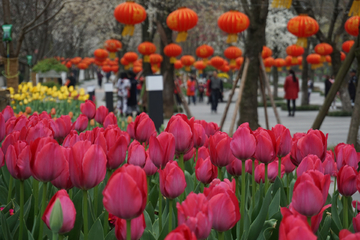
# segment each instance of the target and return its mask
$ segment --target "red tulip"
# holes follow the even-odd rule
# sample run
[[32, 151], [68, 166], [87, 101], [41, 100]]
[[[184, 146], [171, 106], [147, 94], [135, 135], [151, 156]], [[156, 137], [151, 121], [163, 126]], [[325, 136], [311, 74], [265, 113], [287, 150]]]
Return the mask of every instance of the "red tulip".
[[166, 236], [165, 240], [197, 240], [197, 239], [194, 233], [184, 224], [181, 225], [176, 228], [176, 229], [171, 232]]
[[301, 240], [305, 239], [310, 240], [316, 240], [317, 238], [311, 230], [311, 229], [308, 223], [301, 216], [297, 215], [293, 215], [290, 210], [282, 206], [281, 211], [283, 217], [280, 224], [279, 235], [279, 240]]
[[71, 118], [67, 115], [62, 115], [61, 117], [56, 119], [55, 122], [58, 128], [59, 137], [64, 138], [70, 133], [71, 129]]
[[221, 130], [220, 129], [219, 127], [216, 123], [212, 122], [209, 122], [209, 123], [204, 120], [195, 120], [196, 123], [201, 124], [204, 128], [207, 135], [209, 137], [213, 135], [217, 132]]
[[353, 201], [352, 202], [352, 206], [358, 211], [356, 212], [360, 212], [360, 202], [355, 200]]
[[353, 145], [341, 143], [335, 147], [336, 164], [337, 163], [338, 170], [345, 165], [348, 165], [353, 167], [356, 169], [358, 169], [358, 163], [360, 160], [360, 153], [357, 153]]
[[1, 112], [0, 114], [0, 142], [2, 142], [6, 135], [5, 120], [5, 119], [2, 114]]
[[15, 142], [19, 140], [20, 134], [20, 132], [18, 131], [14, 131], [16, 132], [13, 132], [5, 137], [4, 142], [3, 140], [1, 148], [4, 155], [6, 155], [7, 150], [9, 146], [14, 144]]
[[257, 143], [255, 153], [255, 158], [259, 161], [263, 163], [268, 164], [273, 161], [274, 161], [277, 155], [277, 145], [276, 140], [274, 134], [269, 130], [267, 130], [260, 128], [253, 133], [255, 134]]
[[[141, 238], [146, 227], [145, 218], [143, 212], [141, 215], [133, 219], [131, 219], [131, 240], [138, 240]], [[117, 239], [120, 240], [126, 240], [127, 228], [127, 224], [126, 220], [119, 218], [117, 218], [115, 224], [115, 234]]]
[[106, 172], [106, 155], [103, 150], [99, 145], [91, 145], [91, 142], [87, 141], [78, 141], [72, 148], [72, 156], [69, 161], [70, 178], [75, 187], [80, 189], [87, 190], [92, 188], [96, 186], [105, 178]]
[[108, 114], [109, 111], [108, 110], [105, 106], [99, 106], [96, 111], [95, 116], [95, 121], [102, 125], [103, 125], [103, 123], [105, 119]]
[[360, 232], [360, 214], [357, 214], [356, 217], [354, 217], [352, 221], [353, 223], [353, 227], [355, 232]]
[[208, 137], [207, 136], [204, 128], [201, 124], [195, 123], [194, 124], [194, 129], [193, 134], [194, 146], [195, 148], [199, 148], [203, 146], [204, 146], [205, 143]]
[[27, 131], [26, 141], [29, 143], [33, 141], [38, 138], [48, 137], [50, 138], [54, 138], [54, 132], [51, 128], [50, 123], [51, 120], [44, 119], [36, 124], [34, 127], [29, 127], [27, 130]]
[[125, 161], [126, 157], [128, 142], [125, 136], [121, 134], [121, 133], [120, 129], [109, 129], [109, 128], [105, 130], [104, 136], [106, 140], [107, 148], [106, 146], [107, 152], [107, 169], [112, 169], [110, 170], [116, 169]]
[[31, 155], [30, 167], [33, 177], [39, 181], [45, 182], [49, 182], [55, 179], [60, 176], [64, 169], [65, 168], [66, 160], [63, 154], [60, 146], [54, 139], [48, 138], [38, 138], [30, 144]]
[[85, 130], [88, 126], [88, 119], [86, 115], [80, 114], [76, 121], [74, 122], [72, 126], [72, 130], [77, 130], [75, 131], [81, 132]]
[[192, 232], [196, 235], [197, 239], [206, 239], [210, 234], [212, 226], [212, 211], [209, 206], [208, 200], [206, 198], [204, 194], [196, 194], [192, 192], [187, 197], [181, 204], [177, 202], [178, 218], [178, 223], [179, 225], [183, 224], [187, 225]]
[[106, 210], [110, 213], [120, 218], [128, 220], [135, 218], [141, 215], [146, 207], [148, 190], [147, 189], [147, 182], [146, 175], [143, 169], [137, 166], [126, 164], [120, 168], [115, 171], [110, 178], [103, 192], [103, 203]]
[[[278, 175], [278, 162], [277, 160], [272, 162], [268, 165], [268, 178], [270, 182], [274, 182], [276, 178]], [[262, 163], [256, 167], [255, 170], [255, 181], [258, 183], [260, 183], [260, 181], [265, 182], [265, 164]], [[282, 164], [281, 167], [281, 176], [282, 178], [285, 173], [285, 168]]]
[[[31, 175], [30, 162], [31, 153], [30, 151], [30, 147], [26, 142], [18, 140], [14, 145], [10, 145], [8, 148], [5, 158], [6, 158], [6, 163], [9, 173], [16, 179], [24, 180], [28, 179]], [[1, 160], [1, 155], [0, 158], [0, 162], [4, 163]], [[2, 153], [1, 151], [0, 156]]]
[[127, 132], [131, 138], [131, 139], [135, 139], [135, 135], [134, 122], [132, 122], [128, 124], [127, 128]]
[[106, 128], [110, 125], [117, 125], [117, 119], [115, 115], [111, 112], [105, 117], [103, 124], [103, 127]]
[[45, 119], [49, 120], [52, 119], [51, 114], [45, 111], [43, 111], [39, 116], [41, 120]]
[[321, 161], [316, 155], [312, 155], [310, 154], [303, 159], [299, 165], [296, 171], [298, 177], [302, 175], [305, 172], [309, 170], [316, 170], [321, 172], [324, 173], [324, 171], [323, 166]]
[[290, 158], [290, 153], [288, 154], [284, 157], [281, 160], [281, 164], [284, 165], [285, 169], [285, 173], [292, 173], [295, 169], [296, 167], [292, 162]]
[[156, 137], [152, 136], [150, 137], [149, 146], [149, 153], [150, 157], [155, 165], [159, 168], [161, 168], [165, 167], [166, 163], [174, 158], [175, 150], [175, 139], [174, 137], [171, 133], [163, 132]]
[[83, 114], [89, 118], [87, 119], [93, 119], [95, 117], [96, 109], [96, 105], [90, 100], [86, 100], [84, 103], [80, 104], [80, 109], [82, 113]]
[[15, 118], [16, 117], [8, 119], [7, 123], [6, 121], [6, 127], [5, 125], [6, 131], [6, 135], [8, 135], [13, 132], [16, 131], [21, 131], [24, 126], [25, 128], [28, 122], [28, 119], [23, 115], [19, 116], [21, 117]]
[[67, 190], [73, 188], [73, 184], [70, 178], [69, 163], [72, 153], [72, 152], [71, 148], [66, 148], [62, 147], [62, 151], [64, 156], [65, 156], [66, 162], [64, 169], [59, 177], [50, 182], [59, 189], [65, 189]]
[[62, 226], [59, 232], [59, 234], [63, 234], [68, 232], [72, 230], [74, 226], [76, 218], [76, 210], [74, 205], [66, 191], [67, 190], [59, 190], [51, 199], [48, 204], [42, 217], [42, 219], [48, 227], [50, 230], [50, 220], [52, 211], [55, 204], [57, 200], [59, 200], [61, 205], [63, 219]]
[[235, 194], [236, 187], [236, 183], [234, 178], [230, 183], [229, 179], [224, 179], [224, 181], [222, 181], [219, 179], [214, 179], [210, 184], [208, 188], [204, 188], [204, 190], [203, 192], [208, 199], [209, 199], [217, 193], [216, 191], [213, 191], [215, 188], [220, 187], [226, 190], [230, 190], [234, 192]]
[[[221, 185], [219, 184], [211, 189], [211, 192], [206, 196], [209, 201], [209, 206], [213, 213], [212, 228], [219, 232], [223, 232], [228, 230], [234, 227], [236, 223], [240, 220], [240, 212], [238, 199], [236, 197], [234, 191], [230, 189], [223, 184]], [[205, 189], [204, 192], [205, 194]]]
[[137, 141], [135, 139], [130, 145], [128, 151], [128, 159], [127, 163], [130, 164], [134, 165], [139, 166], [142, 168], [145, 166], [146, 158], [145, 148]]
[[2, 111], [3, 112], [1, 112], [4, 118], [5, 122], [7, 122], [7, 120], [14, 116], [14, 113], [12, 107], [8, 105], [8, 106], [5, 107]]
[[194, 119], [192, 118], [188, 120], [186, 115], [182, 114], [178, 114], [176, 115], [171, 117], [165, 130], [165, 131], [173, 134], [175, 139], [175, 150], [177, 154], [184, 154], [188, 152], [192, 147], [193, 149], [193, 131]]
[[63, 147], [72, 147], [76, 142], [80, 141], [80, 138], [77, 132], [78, 131], [72, 130], [71, 130], [69, 134], [68, 134], [64, 140], [63, 145]]
[[210, 160], [210, 157], [207, 157], [204, 161], [202, 158], [198, 158], [198, 160], [196, 163], [195, 170], [196, 179], [204, 184], [208, 184], [214, 180], [218, 175], [218, 171], [217, 167], [212, 164]]
[[206, 159], [206, 158], [210, 156], [209, 149], [205, 147], [200, 147], [198, 150], [198, 158]]
[[347, 197], [352, 196], [357, 190], [357, 175], [358, 175], [357, 171], [353, 167], [345, 165], [339, 171], [337, 175], [337, 185], [339, 193]]
[[346, 229], [344, 229], [340, 231], [339, 236], [339, 240], [356, 240], [360, 239], [360, 233], [352, 233], [348, 230]]
[[323, 162], [324, 174], [329, 174], [331, 176], [336, 176], [338, 171], [337, 166], [334, 159], [334, 155], [332, 151], [330, 150], [328, 150], [324, 161]]
[[231, 139], [226, 133], [222, 132], [218, 132], [211, 136], [209, 140], [210, 150], [210, 157], [211, 161], [215, 166], [220, 167], [224, 167], [231, 163], [235, 158], [230, 148]]
[[292, 204], [295, 210], [301, 214], [309, 217], [318, 214], [321, 210], [325, 203], [327, 198], [330, 184], [330, 176], [315, 170], [310, 170], [302, 174], [296, 181], [294, 187], [292, 199]]
[[159, 174], [160, 190], [163, 196], [170, 199], [175, 199], [175, 198], [180, 196], [184, 191], [187, 185], [184, 173], [175, 161], [169, 161], [166, 165], [164, 169], [159, 169]]
[[277, 153], [279, 157], [284, 157], [290, 153], [291, 149], [291, 137], [290, 130], [283, 125], [279, 124], [277, 124], [270, 130], [274, 133], [276, 141], [277, 149]]
[[[252, 175], [252, 168], [253, 160], [251, 159], [249, 159], [245, 161], [245, 171], [250, 174]], [[259, 165], [259, 161], [258, 160], [254, 160], [255, 162], [254, 169], [257, 169], [255, 168]]]
[[291, 152], [291, 158], [294, 164], [294, 165], [299, 166], [299, 165], [303, 158], [305, 158], [307, 155], [312, 154], [318, 156], [322, 162], [325, 158], [327, 149], [327, 142], [328, 134], [325, 136], [322, 132], [318, 130], [314, 130], [310, 129], [307, 134], [303, 134], [299, 135], [298, 139], [293, 139], [292, 147]]
[[148, 143], [151, 135], [156, 137], [157, 134], [156, 129], [154, 123], [146, 113], [142, 113], [136, 117], [134, 124], [135, 135], [135, 139], [142, 143], [144, 142]]
[[243, 124], [239, 126], [239, 127], [234, 134], [232, 139], [230, 145], [231, 150], [234, 156], [239, 159], [244, 161], [250, 158], [254, 155], [256, 148], [256, 143], [257, 145], [256, 139], [251, 129], [250, 128], [248, 123], [243, 123]]
[[0, 149], [0, 169], [3, 165], [4, 167], [5, 161], [5, 159], [4, 154], [1, 148]]
[[[188, 161], [192, 159], [193, 159], [193, 158], [196, 154], [196, 150], [197, 149], [193, 148], [191, 149], [186, 153], [184, 154], [183, 158], [184, 162]], [[177, 158], [179, 158], [178, 155]]]
[[226, 167], [228, 173], [233, 176], [241, 176], [242, 172], [242, 162], [240, 160], [236, 159], [234, 160], [228, 165]]
[[155, 174], [156, 173], [158, 169], [154, 164], [149, 155], [148, 151], [147, 149], [146, 156], [146, 162], [144, 168], [143, 168], [147, 176], [151, 176]]

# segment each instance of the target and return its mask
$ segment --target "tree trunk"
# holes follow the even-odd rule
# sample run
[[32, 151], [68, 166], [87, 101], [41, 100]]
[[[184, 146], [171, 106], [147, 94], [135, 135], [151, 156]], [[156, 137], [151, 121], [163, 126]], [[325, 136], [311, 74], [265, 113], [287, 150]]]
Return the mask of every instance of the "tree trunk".
[[[301, 89], [302, 93], [301, 102], [301, 106], [305, 106], [308, 105], [309, 101], [308, 94], [308, 87], [307, 83], [308, 75], [308, 70], [309, 68], [306, 59], [309, 53], [309, 45], [308, 47], [303, 50], [305, 50], [303, 55], [302, 68], [302, 80]], [[314, 83], [314, 79], [312, 79], [313, 81]]]
[[279, 75], [278, 71], [276, 67], [273, 67], [272, 71], [273, 79], [273, 96], [275, 100], [278, 96], [278, 85]]
[[9, 59], [4, 59], [5, 76], [6, 76], [7, 80], [7, 85], [8, 89], [10, 87], [14, 88], [14, 91], [17, 92], [18, 90], [19, 79], [18, 74], [18, 68], [19, 70], [18, 63], [18, 58], [11, 58], [8, 60]]

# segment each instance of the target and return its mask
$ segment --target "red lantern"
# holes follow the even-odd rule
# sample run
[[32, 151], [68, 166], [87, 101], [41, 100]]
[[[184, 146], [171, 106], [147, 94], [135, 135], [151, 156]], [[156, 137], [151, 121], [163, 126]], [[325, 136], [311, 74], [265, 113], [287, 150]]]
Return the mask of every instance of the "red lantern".
[[173, 64], [176, 62], [176, 57], [180, 55], [182, 53], [182, 49], [179, 45], [172, 43], [168, 45], [164, 48], [164, 54], [168, 57], [170, 58], [170, 63]]
[[239, 70], [240, 69], [244, 61], [244, 58], [242, 57], [240, 57], [236, 59], [236, 66]]
[[77, 66], [79, 69], [84, 70], [88, 68], [88, 64], [84, 62], [80, 62]]
[[326, 43], [319, 43], [321, 44], [317, 44], [314, 49], [316, 53], [320, 55], [321, 57], [321, 61], [324, 62], [326, 61], [326, 56], [331, 54], [333, 51], [333, 49], [331, 45]]
[[125, 25], [122, 35], [123, 36], [129, 35], [132, 36], [134, 32], [134, 25], [143, 22], [146, 18], [147, 14], [145, 8], [138, 4], [132, 1], [127, 1], [115, 7], [114, 15], [117, 21]]
[[71, 59], [71, 63], [75, 65], [79, 64], [82, 60], [82, 58], [78, 57], [74, 57], [76, 58]]
[[202, 58], [204, 63], [207, 64], [208, 60], [208, 58], [212, 56], [214, 52], [214, 50], [211, 46], [207, 45], [203, 45], [199, 46], [196, 50], [196, 56], [200, 58]]
[[133, 65], [134, 69], [136, 67], [141, 67], [142, 69], [142, 62], [139, 60], [138, 60], [134, 62]]
[[94, 55], [96, 60], [102, 62], [106, 60], [109, 55], [108, 51], [107, 51], [103, 49], [98, 49], [94, 51]]
[[223, 66], [225, 62], [224, 59], [218, 56], [213, 57], [210, 61], [210, 64], [217, 69], [219, 69]]
[[104, 64], [104, 62], [101, 62], [97, 60], [96, 61], [95, 59], [94, 64], [98, 66], [103, 66]]
[[202, 74], [204, 69], [206, 68], [206, 64], [202, 61], [197, 61], [194, 63], [194, 67], [198, 70], [199, 74]]
[[360, 16], [353, 16], [347, 20], [345, 24], [345, 28], [346, 32], [353, 36], [358, 36], [359, 34], [359, 28]]
[[112, 70], [111, 66], [105, 65], [102, 67], [102, 70], [106, 73], [113, 71]]
[[325, 56], [325, 60], [328, 64], [329, 65], [331, 66], [332, 60], [330, 55], [326, 55], [328, 56]]
[[174, 66], [175, 69], [179, 69], [183, 68], [183, 65], [181, 61], [180, 60], [176, 60], [178, 61], [175, 61]]
[[341, 52], [340, 51], [341, 57], [341, 61], [344, 61], [346, 57], [345, 53]]
[[136, 74], [142, 71], [143, 70], [141, 66], [134, 66], [133, 68], [133, 72]]
[[151, 69], [153, 73], [157, 73], [158, 72], [160, 68], [160, 64], [153, 64], [155, 65], [151, 65]]
[[298, 37], [298, 40], [296, 44], [303, 47], [307, 47], [307, 38], [317, 33], [319, 29], [319, 26], [316, 20], [306, 15], [301, 14], [301, 15], [295, 17], [290, 20], [287, 25], [287, 28], [289, 32]]
[[220, 69], [222, 72], [226, 73], [230, 71], [230, 67], [228, 65], [223, 65]]
[[185, 70], [188, 71], [190, 71], [190, 67], [194, 64], [195, 60], [196, 59], [192, 56], [190, 55], [186, 55], [182, 57], [181, 56], [181, 60], [180, 58], [182, 64], [185, 66]]
[[144, 42], [140, 44], [139, 43], [138, 50], [143, 56], [144, 54], [144, 62], [149, 62], [149, 55], [150, 55], [156, 52], [156, 47], [153, 43], [149, 42]]
[[297, 60], [296, 62], [294, 62], [292, 57], [291, 56], [287, 56], [285, 59], [286, 67], [287, 70], [289, 70], [291, 66], [294, 66], [298, 64]]
[[270, 72], [271, 70], [271, 68], [274, 64], [274, 58], [270, 57], [269, 57], [265, 59], [264, 60], [264, 64], [266, 72]]
[[151, 54], [149, 58], [150, 60], [150, 64], [156, 68], [158, 68], [159, 70], [161, 62], [163, 61], [163, 57], [159, 54]]
[[230, 66], [236, 66], [236, 62], [235, 59], [239, 57], [241, 57], [242, 53], [241, 49], [237, 47], [233, 46], [231, 46], [227, 48], [224, 52], [225, 57], [229, 59], [230, 59]]
[[297, 57], [303, 55], [304, 53], [304, 48], [300, 46], [298, 46], [294, 44], [289, 46], [286, 49], [286, 53], [290, 56], [292, 56], [294, 62], [297, 62]]
[[322, 67], [321, 56], [318, 54], [309, 54], [306, 59], [309, 64], [311, 64], [311, 68], [314, 69], [321, 67]]
[[283, 68], [286, 64], [285, 60], [281, 58], [278, 58], [274, 60], [274, 66], [278, 68], [277, 69], [278, 71], [282, 71], [282, 66]]
[[128, 68], [129, 70], [130, 64], [125, 58], [121, 58], [120, 61], [121, 65], [123, 65], [126, 71]]
[[302, 70], [302, 66], [303, 58], [304, 57], [300, 56], [298, 57], [297, 57], [299, 69]]
[[138, 55], [134, 52], [128, 52], [124, 54], [123, 58], [128, 62], [130, 66], [129, 67], [131, 68], [134, 62], [138, 59]]
[[347, 53], [349, 52], [355, 42], [352, 40], [348, 40], [350, 41], [345, 41], [342, 45], [342, 50]]
[[272, 50], [266, 46], [263, 46], [262, 54], [262, 58], [265, 59], [271, 56], [272, 56]]
[[106, 40], [104, 46], [107, 51], [110, 52], [110, 58], [113, 59], [116, 57], [116, 51], [117, 53], [120, 49], [121, 51], [122, 46], [121, 42], [117, 40], [111, 39], [110, 40]]
[[238, 11], [228, 11], [220, 16], [218, 20], [218, 25], [221, 30], [229, 34], [227, 39], [227, 43], [230, 43], [237, 42], [237, 34], [242, 32], [246, 30], [249, 26], [250, 25], [250, 21], [248, 17], [244, 14]]
[[73, 67], [72, 66], [72, 65], [71, 61], [70, 61], [66, 63], [66, 67], [69, 68]]
[[178, 9], [169, 14], [169, 15], [166, 22], [169, 28], [174, 31], [178, 31], [179, 32], [177, 37], [176, 42], [182, 42], [186, 40], [187, 36], [187, 31], [191, 29], [196, 26], [198, 21], [198, 17], [196, 13], [192, 10], [188, 8], [184, 7], [182, 7]]

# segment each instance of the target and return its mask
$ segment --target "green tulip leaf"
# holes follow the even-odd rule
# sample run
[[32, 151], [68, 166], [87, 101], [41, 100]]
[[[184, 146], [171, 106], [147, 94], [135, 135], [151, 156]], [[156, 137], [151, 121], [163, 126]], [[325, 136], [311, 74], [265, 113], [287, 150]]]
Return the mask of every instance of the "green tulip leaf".
[[269, 211], [268, 215], [270, 219], [274, 216], [274, 214], [280, 211], [280, 195], [281, 189], [278, 189], [278, 190], [274, 196], [272, 201], [271, 202], [269, 207]]
[[[146, 229], [144, 230], [147, 230], [151, 232], [152, 232], [153, 228], [152, 227], [152, 221], [150, 217], [150, 216], [146, 210], [143, 212], [144, 214], [145, 221], [146, 225]], [[151, 204], [150, 205], [151, 207]], [[153, 213], [152, 214], [153, 216]]]
[[33, 236], [30, 231], [26, 232], [29, 234], [27, 234], [28, 236], [28, 240], [35, 240]]
[[106, 235], [105, 240], [117, 240], [116, 236], [115, 235], [115, 228], [113, 229]]
[[318, 239], [321, 240], [326, 240], [328, 235], [330, 231], [332, 219], [331, 220], [331, 216], [327, 215], [326, 214], [325, 220], [323, 220], [324, 223], [321, 229], [321, 230], [318, 231]]
[[74, 193], [72, 200], [74, 204], [76, 211], [77, 211], [76, 216], [75, 225], [74, 223], [74, 228], [68, 233], [69, 239], [79, 239], [80, 237], [80, 233], [79, 229], [82, 229], [83, 220], [82, 215], [82, 191], [78, 191], [76, 194]]
[[89, 231], [89, 239], [104, 240], [104, 232], [100, 219], [97, 219]]
[[156, 239], [152, 233], [150, 231], [146, 230], [145, 230], [141, 238], [139, 239], [144, 240], [156, 240]]
[[1, 223], [2, 232], [4, 237], [4, 239], [8, 240], [12, 240], [13, 239], [6, 219], [5, 216], [2, 211], [0, 211]]
[[338, 211], [338, 206], [337, 208], [338, 202], [338, 192], [335, 192], [332, 198], [332, 205], [331, 207], [332, 221], [333, 219], [331, 229], [338, 235], [340, 230], [343, 229], [342, 224], [340, 220], [339, 214]]
[[185, 171], [185, 177], [187, 185], [185, 189], [185, 192], [186, 196], [190, 194], [190, 193], [194, 191], [194, 183], [193, 179], [194, 179], [192, 175], [189, 175], [191, 174], [187, 171]]
[[152, 204], [153, 208], [156, 208], [157, 202], [158, 204], [159, 192], [159, 185], [154, 185], [154, 187], [153, 187], [148, 195], [148, 199], [151, 204]]

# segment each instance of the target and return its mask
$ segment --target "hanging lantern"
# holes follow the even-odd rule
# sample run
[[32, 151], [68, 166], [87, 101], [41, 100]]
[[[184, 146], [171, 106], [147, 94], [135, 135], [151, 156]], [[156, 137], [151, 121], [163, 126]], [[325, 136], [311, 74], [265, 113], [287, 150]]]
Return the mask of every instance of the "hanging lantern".
[[287, 27], [288, 31], [294, 35], [298, 37], [297, 43], [296, 44], [303, 47], [307, 47], [307, 38], [317, 33], [319, 29], [319, 26], [316, 20], [306, 15], [302, 14], [300, 14], [300, 15], [293, 18], [288, 22]]
[[130, 68], [130, 64], [124, 57], [120, 59], [121, 66], [122, 65], [123, 65], [126, 71], [127, 70]]
[[289, 9], [290, 8], [292, 4], [292, 0], [273, 0], [271, 7], [274, 8], [285, 8]]
[[138, 60], [134, 62], [133, 65], [134, 69], [136, 67], [141, 67], [142, 69], [142, 62], [139, 60]]
[[332, 63], [331, 55], [330, 57], [330, 55], [326, 55], [328, 56], [325, 56], [325, 60], [330, 67]]
[[270, 72], [272, 67], [274, 64], [274, 58], [270, 57], [269, 57], [265, 59], [264, 60], [264, 64], [266, 72]]
[[299, 69], [302, 70], [303, 68], [302, 61], [303, 63], [303, 58], [304, 57], [300, 56], [298, 57], [297, 57]]
[[102, 62], [106, 60], [109, 55], [108, 51], [107, 51], [103, 49], [98, 49], [94, 51], [94, 55], [96, 60], [100, 62]]
[[180, 60], [176, 60], [178, 61], [175, 61], [174, 66], [175, 69], [179, 69], [183, 68], [183, 65], [181, 61]]
[[182, 7], [178, 9], [169, 14], [167, 18], [166, 22], [169, 28], [174, 31], [178, 31], [179, 32], [177, 38], [176, 37], [176, 42], [182, 42], [186, 40], [188, 33], [186, 32], [196, 26], [198, 21], [198, 17], [196, 13], [192, 10], [188, 8], [184, 7]]
[[321, 57], [321, 61], [324, 62], [326, 61], [326, 56], [331, 54], [333, 51], [333, 49], [331, 45], [326, 43], [319, 43], [321, 44], [317, 44], [314, 49], [316, 53], [320, 55]]
[[227, 65], [223, 65], [220, 69], [220, 71], [224, 72], [225, 73], [226, 73], [230, 71], [230, 67]]
[[106, 73], [107, 73], [112, 71], [111, 66], [107, 65], [103, 65], [105, 66], [102, 66], [102, 70]]
[[79, 69], [84, 70], [88, 68], [88, 64], [87, 64], [84, 62], [80, 62], [77, 66]]
[[196, 56], [200, 58], [202, 58], [204, 63], [207, 64], [208, 60], [208, 58], [212, 56], [214, 52], [214, 50], [211, 46], [207, 45], [203, 45], [199, 46], [196, 50]]
[[228, 11], [220, 16], [218, 20], [218, 25], [221, 30], [227, 33], [228, 33], [227, 43], [230, 43], [237, 42], [238, 37], [237, 34], [242, 32], [246, 30], [249, 26], [250, 25], [250, 21], [248, 17], [244, 14], [238, 11]]
[[350, 9], [348, 16], [352, 16], [352, 15], [356, 16], [360, 16], [360, 0], [354, 0]]
[[185, 66], [185, 71], [190, 71], [190, 67], [194, 64], [195, 60], [196, 59], [192, 56], [190, 55], [186, 55], [182, 57], [181, 56], [181, 60], [180, 58], [182, 64]]
[[125, 25], [124, 30], [123, 28], [122, 36], [124, 36], [128, 35], [132, 36], [134, 32], [134, 25], [137, 24], [141, 23], [145, 20], [147, 15], [146, 12], [145, 8], [138, 4], [133, 1], [127, 1], [121, 4], [120, 4], [115, 8], [114, 15], [117, 21]]
[[136, 74], [142, 71], [143, 71], [142, 67], [138, 66], [134, 66], [133, 68], [133, 72]]
[[113, 59], [116, 57], [116, 52], [120, 51], [122, 47], [122, 45], [120, 41], [112, 39], [108, 40], [106, 40], [104, 46], [106, 50], [110, 53], [110, 58]]
[[163, 57], [159, 54], [151, 54], [149, 58], [151, 66], [153, 67], [151, 68], [155, 67], [154, 68], [158, 70], [154, 72], [157, 72], [158, 71], [161, 65], [162, 60], [163, 62]]
[[345, 53], [341, 52], [340, 51], [341, 57], [341, 61], [344, 61], [346, 57]]
[[219, 69], [223, 66], [225, 62], [224, 59], [218, 56], [216, 56], [212, 58], [211, 57], [210, 64], [217, 69]]
[[172, 43], [170, 44], [168, 44], [164, 49], [164, 54], [168, 57], [170, 58], [170, 63], [173, 64], [176, 62], [176, 57], [180, 55], [182, 53], [182, 49], [179, 45]]
[[346, 32], [353, 36], [358, 36], [359, 34], [359, 28], [360, 16], [353, 16], [347, 20], [345, 24], [345, 28]]
[[111, 71], [115, 74], [119, 71], [119, 66], [109, 66], [111, 67]]
[[297, 62], [297, 57], [303, 55], [304, 53], [304, 48], [295, 44], [291, 45], [286, 48], [286, 53], [290, 56], [291, 56], [294, 62]]
[[286, 65], [285, 60], [281, 58], [278, 58], [274, 60], [274, 66], [278, 68], [277, 69], [278, 71], [282, 71], [282, 68]]
[[285, 60], [286, 65], [285, 63], [286, 67], [287, 71], [288, 70], [292, 67], [290, 66], [294, 66], [298, 64], [297, 60], [296, 62], [294, 62], [292, 57], [291, 56], [287, 56], [285, 59]]
[[154, 74], [159, 72], [161, 66], [159, 65], [161, 64], [153, 64], [152, 66], [151, 64], [151, 69]]
[[311, 64], [311, 68], [314, 69], [318, 68], [323, 66], [323, 65], [321, 61], [321, 56], [318, 54], [309, 54], [306, 59], [309, 64]]
[[202, 61], [197, 61], [194, 63], [194, 67], [198, 70], [199, 74], [202, 74], [204, 69], [206, 68], [206, 64]]
[[139, 43], [138, 50], [144, 57], [144, 62], [150, 62], [149, 58], [149, 54], [150, 55], [156, 52], [156, 47], [153, 43], [149, 42], [144, 42], [140, 44]]
[[263, 46], [262, 54], [262, 58], [265, 59], [272, 56], [272, 50], [266, 46]]
[[355, 42], [352, 40], [348, 40], [350, 41], [345, 41], [342, 45], [342, 50], [347, 53], [349, 52]]
[[236, 66], [239, 70], [240, 69], [244, 61], [244, 58], [242, 57], [240, 57], [236, 59]]
[[71, 68], [72, 67], [72, 63], [70, 61], [66, 63], [66, 66], [67, 68]]
[[128, 52], [126, 53], [125, 53], [123, 57], [129, 64], [129, 68], [131, 68], [132, 67], [134, 62], [138, 59], [138, 55], [134, 52]]
[[236, 66], [236, 58], [241, 57], [242, 53], [241, 49], [237, 47], [233, 46], [231, 46], [227, 48], [224, 52], [225, 57], [229, 59], [230, 59], [230, 66]]
[[103, 66], [104, 64], [105, 63], [97, 60], [96, 61], [95, 59], [94, 64], [98, 66]]
[[75, 65], [79, 64], [82, 60], [82, 58], [78, 57], [74, 57], [76, 58], [71, 59], [71, 63]]

